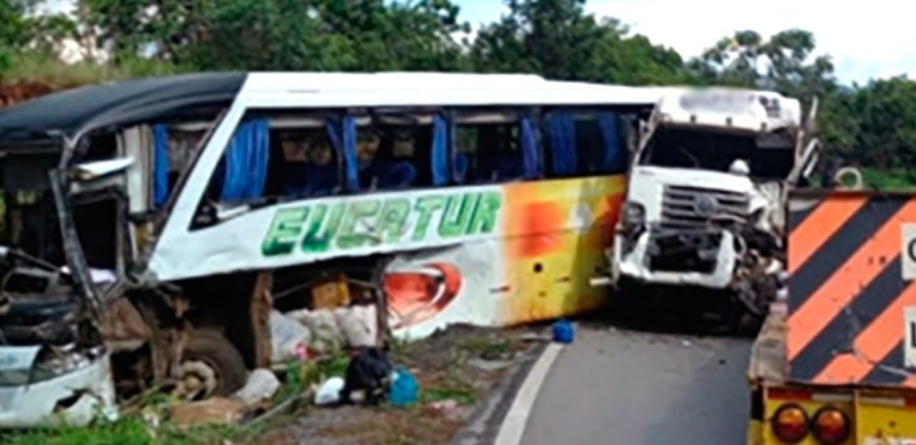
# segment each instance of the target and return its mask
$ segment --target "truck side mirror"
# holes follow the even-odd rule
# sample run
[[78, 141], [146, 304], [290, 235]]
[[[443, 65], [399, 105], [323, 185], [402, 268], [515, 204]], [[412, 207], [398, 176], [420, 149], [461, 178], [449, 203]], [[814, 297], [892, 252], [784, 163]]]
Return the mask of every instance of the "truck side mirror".
[[813, 172], [820, 158], [820, 142], [816, 139], [812, 139], [803, 150], [796, 158], [796, 162], [792, 171], [788, 179], [790, 183], [799, 183], [801, 179], [809, 177]]
[[815, 95], [812, 100], [808, 115], [805, 120], [804, 125], [805, 134], [810, 136], [815, 133], [817, 129], [816, 120], [818, 112], [819, 106], [819, 100]]

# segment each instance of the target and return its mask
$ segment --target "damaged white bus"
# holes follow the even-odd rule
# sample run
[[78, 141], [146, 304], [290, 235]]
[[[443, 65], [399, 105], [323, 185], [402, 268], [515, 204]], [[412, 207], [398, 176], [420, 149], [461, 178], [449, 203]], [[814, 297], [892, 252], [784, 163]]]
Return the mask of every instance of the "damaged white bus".
[[302, 313], [307, 326], [319, 311], [333, 319], [355, 306], [374, 315], [375, 330], [403, 337], [422, 337], [453, 323], [499, 326], [567, 315], [595, 308], [604, 301], [603, 290], [588, 285], [591, 276], [605, 267], [603, 255], [623, 199], [630, 125], [659, 99], [657, 90], [546, 81], [536, 76], [411, 73], [209, 73], [104, 84], [53, 94], [0, 110], [0, 182], [4, 200], [0, 311], [0, 428], [39, 426], [64, 417], [72, 424], [85, 423], [100, 408], [111, 413], [117, 398], [166, 384], [189, 399], [231, 394], [244, 384], [248, 372], [287, 359], [272, 342], [272, 323], [277, 314]]

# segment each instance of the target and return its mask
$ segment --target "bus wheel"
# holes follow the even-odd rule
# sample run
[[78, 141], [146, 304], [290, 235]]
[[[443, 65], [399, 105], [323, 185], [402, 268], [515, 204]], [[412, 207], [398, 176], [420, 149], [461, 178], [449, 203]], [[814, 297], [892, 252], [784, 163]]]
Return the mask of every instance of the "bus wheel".
[[197, 329], [190, 332], [179, 369], [180, 392], [184, 398], [192, 400], [201, 400], [216, 396], [225, 397], [232, 394], [245, 385], [247, 378], [247, 371], [244, 360], [238, 350], [219, 332], [209, 329]]

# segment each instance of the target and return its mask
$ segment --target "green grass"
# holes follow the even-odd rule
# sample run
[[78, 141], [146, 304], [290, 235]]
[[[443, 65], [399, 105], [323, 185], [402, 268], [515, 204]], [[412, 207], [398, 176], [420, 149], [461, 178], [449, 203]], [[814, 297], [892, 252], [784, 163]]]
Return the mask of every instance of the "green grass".
[[35, 82], [61, 89], [76, 87], [108, 81], [144, 77], [160, 76], [190, 71], [185, 68], [179, 67], [159, 61], [139, 58], [122, 62], [118, 64], [101, 64], [88, 62], [72, 64], [67, 64], [54, 57], [38, 53], [12, 54], [8, 56], [8, 60], [0, 74], [0, 84], [13, 84], [23, 82]]
[[209, 426], [181, 430], [165, 423], [154, 431], [139, 417], [129, 417], [114, 423], [101, 424], [88, 428], [77, 428], [56, 430], [36, 431], [0, 437], [0, 442], [9, 445], [212, 445], [220, 444], [223, 440], [235, 437], [239, 434], [234, 428]]
[[883, 191], [916, 191], [916, 182], [904, 169], [888, 170], [881, 170], [869, 168], [863, 168], [862, 171], [864, 182], [868, 187], [877, 189]]
[[[28, 432], [0, 434], [0, 444], [7, 445], [224, 445], [226, 440], [239, 441], [254, 438], [270, 425], [270, 421], [259, 427], [204, 425], [187, 428], [179, 428], [164, 419], [156, 429], [152, 429], [139, 415], [131, 415], [113, 423], [103, 422], [84, 428], [64, 428], [56, 430], [37, 430]], [[290, 363], [286, 371], [284, 384], [274, 400], [276, 405], [307, 392], [312, 385], [325, 379], [330, 376], [343, 375], [348, 362], [347, 356], [339, 352], [317, 362], [302, 362]], [[144, 400], [143, 406], [160, 406], [173, 401], [155, 394]]]

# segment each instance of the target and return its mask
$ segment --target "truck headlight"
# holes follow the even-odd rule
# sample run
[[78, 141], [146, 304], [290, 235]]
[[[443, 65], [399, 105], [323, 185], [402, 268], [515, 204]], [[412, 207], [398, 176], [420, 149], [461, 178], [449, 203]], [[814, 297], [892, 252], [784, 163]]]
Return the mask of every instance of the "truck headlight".
[[624, 230], [629, 231], [637, 230], [643, 227], [646, 221], [645, 209], [642, 204], [635, 202], [626, 202], [623, 207], [622, 224]]

